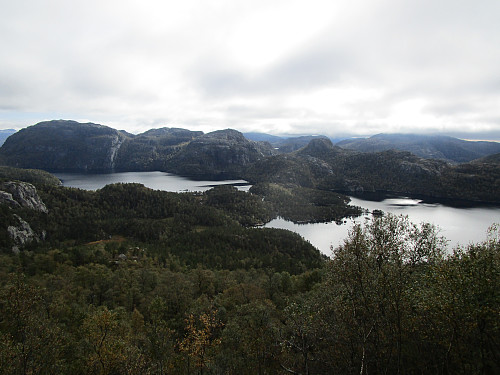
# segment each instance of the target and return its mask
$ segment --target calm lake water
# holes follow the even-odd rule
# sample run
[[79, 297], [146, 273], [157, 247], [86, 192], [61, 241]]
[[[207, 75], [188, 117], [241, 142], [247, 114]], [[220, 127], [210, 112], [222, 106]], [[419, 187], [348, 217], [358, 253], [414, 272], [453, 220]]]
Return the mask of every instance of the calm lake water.
[[[494, 223], [500, 223], [500, 207], [460, 208], [449, 207], [439, 204], [427, 204], [417, 200], [406, 197], [386, 199], [382, 201], [369, 201], [351, 197], [351, 204], [367, 209], [371, 212], [375, 209], [394, 214], [408, 216], [409, 220], [415, 223], [429, 222], [437, 226], [440, 234], [448, 240], [448, 250], [450, 251], [457, 246], [480, 242], [486, 239], [488, 228]], [[342, 244], [355, 223], [363, 223], [373, 217], [370, 213], [356, 218], [347, 219], [344, 224], [339, 225], [334, 222], [309, 224], [295, 224], [279, 218], [267, 223], [266, 227], [287, 229], [298, 233], [326, 255], [332, 255], [331, 247], [335, 248]]]
[[[430, 222], [439, 227], [441, 234], [449, 240], [448, 246], [450, 250], [458, 245], [463, 245], [485, 241], [487, 229], [494, 223], [500, 223], [500, 207], [460, 208], [449, 207], [439, 204], [428, 204], [418, 200], [404, 197], [387, 199], [380, 201], [369, 201], [351, 197], [353, 205], [360, 206], [370, 211], [379, 210], [399, 215], [407, 215], [413, 223]], [[248, 190], [250, 186], [243, 180], [219, 181], [196, 181], [186, 178], [162, 172], [125, 172], [127, 173], [91, 174], [55, 173], [57, 177], [62, 180], [64, 186], [73, 187], [89, 190], [97, 190], [108, 184], [120, 182], [127, 183], [134, 182], [143, 184], [152, 189], [176, 192], [193, 191], [205, 191], [215, 185], [226, 184], [236, 184], [240, 190]], [[336, 247], [342, 244], [352, 226], [356, 223], [362, 223], [370, 219], [372, 215], [364, 215], [354, 219], [347, 219], [344, 224], [339, 225], [334, 222], [309, 224], [295, 224], [279, 218], [267, 223], [264, 227], [269, 227], [287, 229], [298, 233], [326, 255], [331, 255], [331, 247]]]
[[173, 192], [184, 192], [205, 191], [216, 185], [227, 184], [235, 185], [241, 190], [247, 191], [250, 187], [247, 181], [241, 180], [209, 181], [197, 181], [171, 174], [162, 172], [122, 172], [124, 173], [92, 174], [60, 173], [52, 173], [62, 181], [63, 185], [69, 187], [74, 187], [89, 190], [96, 190], [100, 189], [106, 185], [116, 183], [139, 183], [149, 188], [156, 190], [161, 190]]

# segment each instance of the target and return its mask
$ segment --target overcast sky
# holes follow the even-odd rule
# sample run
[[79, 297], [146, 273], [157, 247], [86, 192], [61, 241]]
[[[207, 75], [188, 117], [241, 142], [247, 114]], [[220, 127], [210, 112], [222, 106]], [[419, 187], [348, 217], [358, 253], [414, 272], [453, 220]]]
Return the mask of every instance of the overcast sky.
[[94, 122], [134, 132], [166, 126], [208, 131], [225, 128], [280, 134], [323, 134], [334, 137], [394, 132], [443, 133], [467, 138], [500, 139], [500, 0], [243, 0], [137, 0], [0, 0], [0, 128], [22, 128], [44, 120], [65, 119]]

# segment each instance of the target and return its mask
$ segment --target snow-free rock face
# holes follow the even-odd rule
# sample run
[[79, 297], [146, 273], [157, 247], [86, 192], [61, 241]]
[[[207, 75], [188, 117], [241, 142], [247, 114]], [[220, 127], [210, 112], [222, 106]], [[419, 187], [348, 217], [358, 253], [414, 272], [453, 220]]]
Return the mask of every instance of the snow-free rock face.
[[14, 214], [14, 217], [17, 219], [18, 223], [7, 228], [9, 235], [17, 246], [13, 246], [13, 251], [18, 252], [19, 248], [28, 244], [34, 241], [39, 242], [40, 238], [33, 230], [30, 225], [19, 216]]
[[6, 204], [13, 208], [23, 207], [46, 213], [48, 212], [47, 208], [39, 196], [35, 187], [31, 184], [24, 182], [19, 182], [10, 181], [6, 182], [0, 183], [0, 203]]
[[39, 169], [50, 171], [108, 172], [112, 171], [116, 161], [116, 157], [123, 141], [129, 137], [122, 132], [102, 125], [90, 123], [79, 123], [75, 121], [56, 120], [54, 121], [42, 122], [19, 131], [8, 138], [0, 149], [0, 156], [5, 164], [13, 167]]
[[21, 207], [19, 203], [13, 198], [12, 194], [5, 191], [0, 191], [0, 204], [3, 204], [8, 206], [12, 208], [19, 208]]
[[[48, 213], [48, 210], [44, 203], [39, 196], [35, 187], [30, 183], [15, 181], [0, 182], [0, 205], [6, 205], [15, 212], [22, 208], [26, 208], [43, 213]], [[26, 245], [33, 242], [38, 242], [45, 238], [45, 231], [38, 234], [33, 230], [29, 223], [16, 213], [12, 213], [7, 231], [8, 235], [12, 241], [13, 246], [12, 251], [17, 253]]]

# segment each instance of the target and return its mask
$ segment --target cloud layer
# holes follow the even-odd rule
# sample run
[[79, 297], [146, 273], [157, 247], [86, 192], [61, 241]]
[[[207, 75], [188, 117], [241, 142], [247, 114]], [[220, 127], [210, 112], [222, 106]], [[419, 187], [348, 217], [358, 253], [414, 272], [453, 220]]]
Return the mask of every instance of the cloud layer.
[[282, 0], [154, 1], [74, 0], [0, 0], [0, 128], [23, 127], [47, 119], [62, 118], [93, 121], [136, 132], [154, 127], [174, 126], [207, 131], [229, 127], [241, 130], [291, 134], [368, 135], [383, 132], [438, 132], [466, 137], [500, 139], [500, 26], [500, 3], [496, 0], [386, 0], [304, 1]]

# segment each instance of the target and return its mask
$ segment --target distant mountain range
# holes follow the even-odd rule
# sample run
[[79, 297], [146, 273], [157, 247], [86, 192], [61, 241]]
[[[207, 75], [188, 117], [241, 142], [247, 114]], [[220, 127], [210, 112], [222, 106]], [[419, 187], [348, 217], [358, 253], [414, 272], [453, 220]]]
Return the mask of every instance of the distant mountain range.
[[[500, 152], [500, 142], [484, 141], [468, 141], [448, 136], [438, 135], [396, 134], [378, 134], [368, 138], [352, 138], [336, 139], [330, 138], [332, 143], [342, 148], [363, 152], [378, 152], [392, 150], [407, 151], [412, 153], [417, 156], [427, 159], [437, 159], [446, 161], [452, 163], [462, 163], [467, 162]], [[306, 146], [312, 139], [328, 137], [320, 135], [315, 136], [283, 137], [261, 133], [243, 133], [247, 138], [257, 141], [264, 141], [268, 142], [279, 152], [292, 152]]]
[[[379, 135], [366, 140], [387, 147], [390, 142], [405, 146], [418, 144], [413, 153], [407, 151], [389, 150], [374, 152], [362, 152], [347, 148], [367, 144], [361, 140], [332, 144], [331, 140], [323, 136], [297, 137], [286, 139], [261, 138], [261, 141], [249, 140], [236, 130], [229, 129], [206, 133], [174, 128], [153, 129], [138, 135], [134, 135], [98, 124], [59, 120], [40, 123], [21, 130], [9, 137], [0, 149], [0, 163], [12, 167], [41, 169], [49, 171], [71, 171], [92, 173], [118, 171], [149, 171], [158, 170], [199, 179], [219, 179], [242, 178], [254, 183], [267, 183], [349, 193], [388, 192], [403, 194], [416, 194], [437, 199], [460, 199], [478, 202], [500, 202], [500, 156], [496, 154], [485, 156], [486, 152], [494, 153], [499, 145], [493, 142], [469, 142], [447, 137]], [[421, 158], [415, 154], [427, 148], [427, 155], [445, 156], [445, 160]], [[474, 162], [451, 165], [447, 160], [462, 160], [483, 156]]]
[[391, 150], [398, 150], [410, 152], [417, 156], [428, 159], [438, 159], [447, 161], [453, 163], [460, 163], [467, 162], [493, 154], [500, 153], [500, 142], [476, 141], [467, 141], [447, 136], [437, 135], [395, 134], [379, 134], [368, 138], [346, 140], [336, 143], [337, 146], [347, 149], [363, 152], [377, 152]]
[[[295, 151], [301, 148], [306, 146], [310, 141], [314, 139], [321, 138], [328, 139], [328, 137], [321, 135], [293, 136], [292, 137], [278, 136], [262, 133], [242, 133], [249, 140], [266, 142], [270, 143], [279, 153], [287, 153]], [[340, 139], [331, 139], [333, 142], [342, 140]]]

